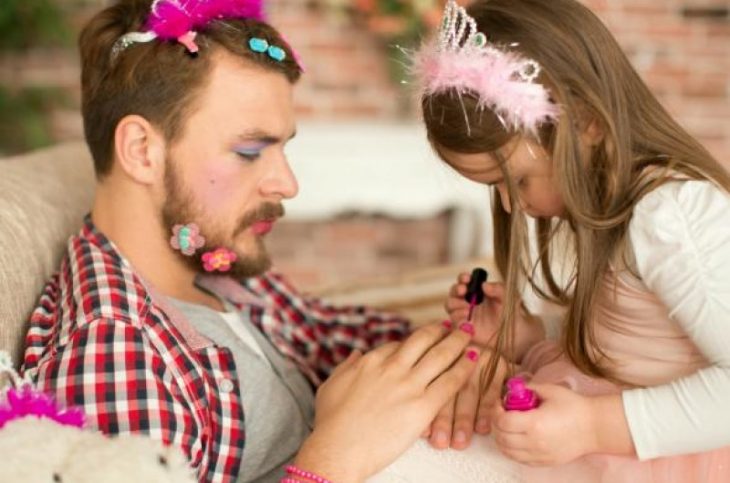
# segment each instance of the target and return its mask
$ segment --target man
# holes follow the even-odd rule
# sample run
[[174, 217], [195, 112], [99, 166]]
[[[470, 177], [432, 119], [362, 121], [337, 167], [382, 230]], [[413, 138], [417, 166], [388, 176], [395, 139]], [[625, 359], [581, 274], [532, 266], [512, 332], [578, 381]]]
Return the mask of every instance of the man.
[[297, 195], [298, 186], [283, 150], [295, 133], [292, 90], [302, 71], [290, 47], [273, 28], [258, 20], [260, 12], [202, 11], [215, 3], [200, 3], [201, 11], [185, 10], [175, 1], [123, 0], [94, 16], [81, 35], [83, 117], [87, 141], [94, 160], [98, 182], [94, 204], [79, 234], [71, 238], [59, 272], [49, 281], [31, 320], [23, 369], [66, 404], [82, 406], [91, 424], [106, 433], [140, 432], [182, 448], [203, 481], [275, 481], [310, 432], [313, 419], [313, 389], [356, 348], [362, 352], [407, 333], [407, 322], [360, 308], [337, 308], [300, 296], [280, 276], [266, 271], [271, 264], [262, 239], [284, 213], [281, 202]]

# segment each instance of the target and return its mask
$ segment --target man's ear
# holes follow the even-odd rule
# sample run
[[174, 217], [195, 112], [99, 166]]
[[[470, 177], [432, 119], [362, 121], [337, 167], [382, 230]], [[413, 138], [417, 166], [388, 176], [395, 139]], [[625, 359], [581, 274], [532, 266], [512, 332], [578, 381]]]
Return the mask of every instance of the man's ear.
[[116, 128], [114, 140], [116, 161], [123, 172], [135, 181], [142, 184], [153, 184], [164, 175], [164, 166], [166, 145], [163, 137], [144, 117], [137, 115], [128, 115], [121, 119]]

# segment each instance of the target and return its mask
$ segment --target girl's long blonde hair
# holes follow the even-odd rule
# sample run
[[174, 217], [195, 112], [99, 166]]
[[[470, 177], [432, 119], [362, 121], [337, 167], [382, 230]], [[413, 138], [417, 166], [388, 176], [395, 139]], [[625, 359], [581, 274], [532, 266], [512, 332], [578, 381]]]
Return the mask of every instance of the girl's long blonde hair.
[[[513, 324], [525, 282], [530, 283], [541, 297], [568, 307], [562, 333], [564, 350], [580, 370], [587, 374], [614, 379], [599, 363], [603, 354], [595, 343], [593, 317], [598, 285], [614, 256], [620, 254], [634, 207], [644, 194], [676, 177], [710, 180], [730, 192], [730, 175], [700, 144], [672, 119], [640, 78], [611, 34], [592, 12], [574, 0], [478, 0], [467, 9], [490, 42], [502, 46], [512, 46], [523, 55], [537, 61], [543, 67], [538, 81], [544, 84], [561, 108], [559, 122], [541, 127], [539, 141], [552, 156], [554, 177], [564, 201], [567, 215], [561, 221], [541, 219], [536, 222], [537, 259], [533, 265], [529, 255], [528, 229], [504, 160], [502, 165], [512, 206], [511, 214], [504, 209], [496, 190], [493, 197], [494, 249], [497, 265], [506, 283], [505, 309], [496, 345], [496, 353], [503, 353], [513, 345]], [[521, 133], [507, 131], [492, 112], [478, 108], [475, 98], [450, 93], [423, 97], [422, 110], [430, 142], [438, 153], [441, 148], [462, 153], [488, 153], [500, 160], [497, 150]], [[561, 246], [554, 241], [562, 226], [567, 227], [572, 239], [574, 265], [568, 283], [559, 284], [551, 263], [551, 252]], [[592, 150], [590, 159], [581, 158], [580, 135], [588, 122], [596, 122], [603, 134], [602, 141]], [[498, 362], [494, 357], [486, 379], [491, 382]], [[542, 287], [535, 282], [538, 270], [543, 279]]]

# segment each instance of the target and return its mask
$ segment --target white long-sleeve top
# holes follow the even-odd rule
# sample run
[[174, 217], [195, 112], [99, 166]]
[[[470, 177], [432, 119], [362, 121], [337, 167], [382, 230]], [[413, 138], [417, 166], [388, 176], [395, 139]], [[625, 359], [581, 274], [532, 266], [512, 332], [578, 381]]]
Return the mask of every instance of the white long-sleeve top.
[[681, 327], [704, 357], [709, 365], [692, 374], [669, 383], [647, 388], [625, 390], [622, 395], [625, 413], [638, 456], [642, 459], [697, 452], [730, 445], [730, 194], [708, 181], [681, 181], [663, 185], [647, 195], [636, 205], [629, 229], [629, 236], [636, 260], [636, 267], [645, 286], [658, 297], [667, 308], [671, 319]]

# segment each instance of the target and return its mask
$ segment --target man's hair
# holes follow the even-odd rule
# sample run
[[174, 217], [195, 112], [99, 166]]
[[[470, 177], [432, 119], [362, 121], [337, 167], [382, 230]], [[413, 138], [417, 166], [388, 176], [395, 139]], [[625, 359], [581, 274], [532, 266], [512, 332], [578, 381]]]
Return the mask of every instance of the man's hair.
[[[265, 23], [250, 19], [226, 19], [213, 21], [204, 28], [197, 31], [196, 42], [200, 49], [197, 54], [190, 54], [180, 43], [157, 39], [144, 43], [134, 43], [112, 58], [112, 49], [116, 41], [125, 33], [142, 31], [152, 4], [152, 0], [119, 0], [113, 5], [96, 14], [83, 29], [79, 41], [82, 75], [82, 112], [86, 139], [93, 158], [97, 178], [101, 178], [110, 172], [113, 161], [114, 132], [119, 121], [125, 116], [135, 114], [142, 116], [161, 131], [167, 142], [173, 143], [183, 130], [183, 125], [197, 96], [208, 81], [214, 52], [219, 49], [255, 66], [284, 75], [293, 84], [301, 76], [301, 70], [288, 44], [274, 28]], [[281, 47], [286, 53], [285, 61], [276, 61], [266, 54], [252, 51], [247, 44], [252, 37], [264, 39], [270, 44]]]

